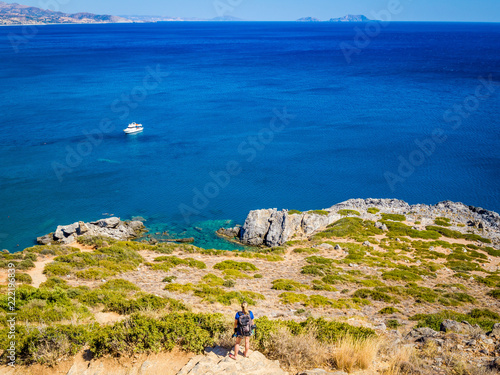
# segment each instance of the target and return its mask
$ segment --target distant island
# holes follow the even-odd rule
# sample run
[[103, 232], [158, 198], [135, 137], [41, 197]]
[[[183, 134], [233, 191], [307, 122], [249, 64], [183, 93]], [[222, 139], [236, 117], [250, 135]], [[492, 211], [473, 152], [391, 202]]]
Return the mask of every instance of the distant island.
[[320, 22], [322, 21], [317, 18], [313, 17], [303, 17], [305, 18], [301, 18], [296, 21], [298, 22]]
[[43, 24], [58, 24], [79, 23], [83, 24], [96, 23], [108, 23], [133, 22], [125, 18], [109, 15], [97, 15], [89, 13], [83, 13], [69, 14], [22, 5], [16, 3], [10, 4], [0, 1], [0, 25]]
[[[325, 22], [368, 22], [371, 20], [366, 17], [367, 16], [361, 15], [346, 15], [346, 16], [338, 18], [332, 18]], [[305, 17], [297, 20], [295, 21], [300, 22], [323, 22], [317, 18], [313, 17]]]

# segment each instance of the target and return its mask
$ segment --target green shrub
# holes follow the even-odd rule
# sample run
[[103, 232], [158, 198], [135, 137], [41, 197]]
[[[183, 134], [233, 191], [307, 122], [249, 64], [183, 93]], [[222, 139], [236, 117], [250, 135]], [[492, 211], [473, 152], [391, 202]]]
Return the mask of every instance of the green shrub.
[[94, 356], [98, 358], [106, 355], [117, 356], [130, 356], [136, 353], [157, 352], [164, 350], [171, 351], [176, 345], [189, 352], [202, 353], [206, 347], [214, 346], [219, 335], [226, 330], [225, 320], [223, 314], [213, 314], [173, 313], [165, 316], [159, 320], [135, 314], [124, 321], [116, 323], [112, 326], [106, 326], [96, 332], [90, 341], [90, 348]]
[[272, 285], [273, 284], [271, 289], [277, 290], [296, 291], [305, 290], [310, 289], [310, 286], [301, 283], [293, 280], [285, 279], [277, 279], [272, 282]]
[[70, 287], [69, 286], [66, 281], [58, 277], [49, 277], [45, 282], [40, 284], [39, 288], [47, 288], [52, 289], [56, 287], [59, 287], [63, 289], [67, 289]]
[[224, 280], [223, 284], [221, 284], [225, 287], [229, 288], [233, 288], [235, 286], [235, 282], [232, 280]]
[[206, 269], [206, 265], [204, 262], [190, 258], [185, 258], [185, 259], [174, 256], [162, 256], [154, 259], [155, 262], [160, 262], [162, 263], [149, 264], [153, 270], [162, 270], [167, 272], [174, 268], [178, 266], [183, 266], [193, 268], [202, 269]]
[[305, 259], [308, 263], [315, 264], [330, 265], [333, 263], [333, 259], [323, 257], [319, 256], [310, 256], [312, 257], [308, 257]]
[[246, 279], [251, 278], [250, 276], [238, 270], [232, 269], [225, 269], [227, 270], [223, 270], [224, 278], [227, 279]]
[[35, 253], [43, 255], [54, 255], [54, 256], [67, 254], [81, 251], [77, 248], [68, 246], [56, 245], [36, 245], [38, 246], [31, 247], [24, 250], [24, 252], [28, 252]]
[[493, 325], [497, 322], [496, 319], [492, 320], [488, 312], [482, 312], [476, 309], [466, 314], [461, 313], [449, 310], [443, 310], [437, 313], [431, 314], [418, 314], [411, 317], [410, 319], [418, 322], [417, 327], [429, 327], [439, 332], [441, 323], [445, 320], [449, 319], [461, 322], [462, 321], [466, 321], [472, 325], [478, 324], [482, 329], [488, 331], [492, 329]]
[[382, 213], [381, 215], [383, 220], [400, 221], [398, 222], [406, 221], [406, 217], [405, 216], [400, 214], [396, 214]]
[[230, 260], [226, 260], [218, 263], [213, 266], [214, 269], [224, 270], [233, 269], [231, 270], [250, 271], [257, 271], [258, 269], [254, 264], [246, 262], [241, 262]]
[[399, 303], [398, 299], [378, 290], [368, 289], [358, 289], [353, 295], [353, 297], [361, 298], [365, 299], [368, 298], [373, 300], [380, 301], [388, 303]]
[[289, 215], [298, 214], [298, 215], [302, 214], [302, 211], [296, 210], [289, 210], [288, 213]]
[[376, 214], [381, 211], [380, 210], [380, 209], [373, 207], [371, 207], [367, 209], [367, 212], [371, 214]]
[[117, 242], [118, 241], [114, 239], [109, 237], [101, 236], [81, 236], [77, 238], [77, 242], [83, 245], [87, 246], [91, 246], [95, 248], [96, 249], [100, 248], [104, 246], [108, 246]]
[[262, 274], [254, 274], [253, 278], [254, 277], [255, 279], [259, 279], [264, 277], [263, 276]]
[[314, 214], [319, 215], [326, 216], [330, 214], [331, 213], [325, 210], [311, 210], [313, 211], [308, 211], [307, 214]]
[[422, 279], [420, 276], [412, 272], [405, 270], [397, 269], [393, 269], [395, 270], [384, 272], [381, 277], [385, 280], [398, 280], [407, 281], [421, 281]]
[[162, 282], [171, 283], [178, 278], [175, 276], [168, 276], [166, 277], [162, 280]]
[[224, 279], [221, 278], [213, 274], [207, 274], [202, 278], [202, 282], [210, 286], [222, 286], [224, 283]]
[[16, 282], [26, 284], [32, 284], [33, 281], [31, 276], [29, 274], [21, 273], [16, 273], [15, 276]]
[[354, 210], [346, 209], [342, 209], [344, 210], [339, 210], [337, 213], [342, 216], [350, 216], [354, 215], [356, 216], [360, 216], [360, 213], [358, 211]]
[[108, 270], [109, 269], [98, 267], [92, 267], [94, 268], [90, 268], [80, 271], [76, 272], [75, 274], [78, 278], [90, 280], [97, 280], [107, 278], [114, 275], [116, 273]]
[[451, 226], [450, 221], [450, 219], [445, 217], [436, 217], [436, 219], [434, 221], [435, 225], [447, 227]]
[[313, 290], [333, 291], [337, 291], [338, 290], [334, 287], [328, 284], [327, 284], [320, 280], [314, 280], [312, 281], [313, 285]]
[[118, 299], [114, 298], [105, 302], [106, 311], [111, 311], [123, 315], [127, 315], [146, 310], [151, 310], [156, 311], [168, 308], [172, 311], [187, 310], [184, 304], [174, 299], [160, 297], [150, 294], [144, 294], [140, 293], [136, 299], [123, 299], [125, 298]]
[[391, 314], [400, 313], [400, 309], [399, 311], [397, 308], [390, 306], [386, 307], [385, 307], [380, 310], [379, 310], [378, 314]]
[[366, 236], [371, 236], [383, 233], [382, 230], [375, 227], [374, 222], [370, 221], [364, 221], [360, 218], [354, 217], [347, 217], [339, 220], [334, 223], [329, 225], [326, 230], [317, 234], [313, 236], [313, 239], [333, 238], [338, 237], [357, 237], [361, 235]]
[[403, 325], [396, 319], [389, 319], [388, 321], [387, 319], [386, 325], [388, 328], [395, 329], [396, 329]]
[[[74, 355], [83, 348], [90, 335], [92, 328], [87, 326], [61, 325], [54, 326], [41, 329], [33, 329], [27, 330], [25, 326], [20, 325], [16, 327], [16, 338], [15, 342], [16, 352], [16, 365], [27, 365], [40, 364], [52, 366], [57, 364], [62, 360]], [[0, 333], [0, 337], [3, 342], [11, 342], [8, 339], [8, 329], [3, 329]], [[4, 352], [3, 359], [4, 363], [8, 361]]]
[[320, 250], [313, 248], [297, 248], [292, 251], [295, 253], [302, 254], [300, 253], [312, 254], [316, 253]]
[[165, 290], [173, 292], [187, 293], [194, 290], [194, 285], [191, 283], [184, 284], [174, 283], [170, 283], [165, 286], [164, 289]]
[[65, 276], [72, 273], [72, 269], [70, 265], [57, 263], [53, 262], [54, 263], [47, 264], [44, 269], [43, 273], [50, 277], [51, 276]]
[[487, 293], [487, 295], [492, 297], [498, 300], [500, 300], [500, 289], [494, 289], [496, 290], [492, 290]]
[[467, 261], [453, 260], [455, 261], [447, 261], [446, 266], [454, 271], [459, 272], [481, 271], [485, 271], [476, 263]]

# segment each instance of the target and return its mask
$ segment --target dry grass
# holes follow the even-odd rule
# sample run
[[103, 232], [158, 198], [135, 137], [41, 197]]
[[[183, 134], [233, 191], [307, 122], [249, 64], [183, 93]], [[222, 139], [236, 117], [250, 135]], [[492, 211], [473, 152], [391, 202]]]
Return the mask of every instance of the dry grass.
[[370, 368], [377, 356], [381, 342], [379, 338], [356, 339], [348, 335], [346, 335], [336, 343], [331, 359], [334, 366], [339, 369], [349, 372], [357, 368], [364, 369]]
[[288, 329], [284, 328], [280, 328], [277, 332], [271, 334], [269, 342], [268, 355], [279, 360], [281, 365], [291, 370], [302, 370], [308, 368], [322, 366], [327, 363], [330, 355], [331, 347], [318, 341], [315, 336], [315, 332], [311, 331], [301, 335], [296, 336], [292, 335]]
[[386, 353], [389, 359], [388, 367], [383, 371], [383, 375], [404, 375], [417, 374], [420, 372], [415, 370], [418, 368], [418, 359], [415, 347], [408, 345], [395, 345], [390, 349]]

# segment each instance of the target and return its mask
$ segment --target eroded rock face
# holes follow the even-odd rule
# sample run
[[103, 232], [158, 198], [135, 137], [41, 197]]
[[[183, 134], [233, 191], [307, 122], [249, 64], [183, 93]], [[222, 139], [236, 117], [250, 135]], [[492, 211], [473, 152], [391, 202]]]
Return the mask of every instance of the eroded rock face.
[[263, 245], [271, 247], [280, 246], [289, 240], [295, 235], [310, 235], [332, 223], [341, 217], [333, 212], [327, 215], [311, 213], [289, 214], [287, 210], [278, 211], [277, 209], [264, 209], [250, 212], [241, 230], [240, 239], [242, 243], [253, 246], [259, 246]]
[[84, 235], [95, 236], [103, 236], [112, 238], [118, 240], [126, 240], [137, 237], [144, 229], [144, 224], [139, 221], [135, 221], [125, 222], [115, 217], [104, 219], [89, 223], [78, 222], [65, 226], [58, 226], [54, 233], [37, 238], [37, 242], [42, 245], [55, 244], [69, 244], [75, 241], [77, 237]]

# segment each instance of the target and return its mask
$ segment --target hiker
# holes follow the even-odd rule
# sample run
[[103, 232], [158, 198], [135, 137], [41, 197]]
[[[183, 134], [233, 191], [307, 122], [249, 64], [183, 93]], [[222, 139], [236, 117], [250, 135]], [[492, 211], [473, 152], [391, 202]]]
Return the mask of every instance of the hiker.
[[229, 357], [236, 360], [239, 352], [239, 346], [241, 342], [243, 336], [245, 340], [245, 347], [244, 356], [248, 359], [249, 345], [249, 340], [253, 330], [255, 327], [253, 322], [254, 316], [252, 312], [253, 311], [249, 311], [247, 302], [242, 302], [241, 307], [242, 311], [236, 313], [234, 325], [234, 333], [233, 337], [237, 336], [236, 343], [234, 349], [234, 354], [229, 354]]

